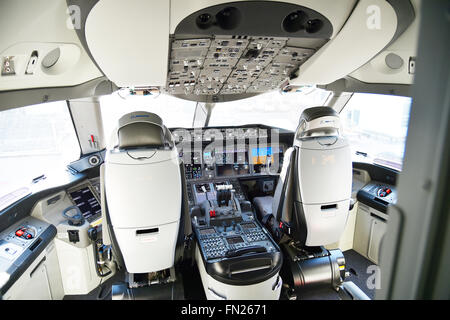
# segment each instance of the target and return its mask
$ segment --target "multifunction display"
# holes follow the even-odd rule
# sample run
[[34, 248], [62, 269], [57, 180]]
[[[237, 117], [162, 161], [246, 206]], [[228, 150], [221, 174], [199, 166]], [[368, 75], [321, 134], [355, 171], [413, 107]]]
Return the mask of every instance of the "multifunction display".
[[90, 222], [94, 221], [94, 220], [100, 216], [101, 212], [101, 207], [97, 199], [94, 195], [90, 187], [87, 185], [76, 190], [69, 192], [69, 194], [73, 202], [80, 210], [84, 218]]

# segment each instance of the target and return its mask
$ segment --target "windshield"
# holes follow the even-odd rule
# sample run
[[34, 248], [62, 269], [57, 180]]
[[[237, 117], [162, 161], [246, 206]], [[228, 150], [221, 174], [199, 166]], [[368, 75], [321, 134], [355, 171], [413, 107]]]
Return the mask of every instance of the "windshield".
[[325, 101], [331, 92], [313, 87], [305, 87], [300, 91], [285, 93], [281, 93], [277, 90], [249, 98], [230, 102], [218, 103], [214, 106], [209, 124], [209, 126], [234, 126], [250, 124], [262, 124], [274, 127], [295, 131], [298, 124], [301, 113], [305, 108], [324, 105]]
[[100, 103], [102, 119], [105, 136], [108, 141], [118, 124], [118, 120], [125, 114], [136, 111], [145, 111], [155, 113], [162, 118], [164, 124], [169, 128], [178, 127], [191, 128], [193, 122], [196, 102], [186, 100], [163, 94], [141, 96], [143, 95], [131, 95], [125, 90], [120, 90], [108, 95], [100, 97]]
[[411, 103], [411, 98], [398, 96], [375, 94], [355, 93], [348, 102], [341, 114], [341, 120], [344, 134], [348, 139], [352, 149], [353, 161], [374, 163], [401, 171], [402, 167], [407, 134]]
[[[66, 101], [59, 101], [23, 107], [0, 112], [0, 209], [10, 204], [12, 200], [16, 199], [27, 192], [32, 180], [37, 177], [48, 174], [52, 171], [65, 170], [66, 165], [80, 157], [80, 148]], [[6, 195], [12, 192], [16, 195]]]
[[[294, 92], [282, 93], [275, 91], [240, 100], [213, 104], [208, 127], [223, 126], [237, 126], [251, 124], [261, 124], [295, 131], [302, 111], [308, 107], [323, 105], [331, 92], [313, 87], [304, 87]], [[119, 118], [125, 114], [135, 111], [146, 111], [158, 114], [162, 118], [165, 125], [170, 128], [182, 128], [203, 127], [206, 118], [204, 104], [186, 100], [174, 97], [163, 93], [156, 95], [131, 95], [127, 90], [123, 89], [112, 94], [100, 97], [101, 110], [105, 136], [109, 140], [118, 123]]]

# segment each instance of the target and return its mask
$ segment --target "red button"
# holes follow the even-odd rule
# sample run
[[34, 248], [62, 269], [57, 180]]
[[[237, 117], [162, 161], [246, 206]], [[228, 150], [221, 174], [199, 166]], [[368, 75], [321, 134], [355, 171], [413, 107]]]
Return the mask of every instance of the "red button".
[[392, 192], [391, 189], [387, 189], [386, 192], [388, 194], [390, 194]]
[[31, 234], [27, 234], [26, 237], [28, 239], [32, 238], [32, 235]]
[[215, 217], [216, 215], [215, 210], [210, 210], [209, 215], [210, 213], [210, 217]]
[[279, 224], [279, 228], [282, 228], [283, 227], [283, 223], [281, 221]]
[[24, 233], [24, 231], [20, 229], [18, 230], [17, 230], [15, 234], [17, 235], [15, 236], [21, 237]]

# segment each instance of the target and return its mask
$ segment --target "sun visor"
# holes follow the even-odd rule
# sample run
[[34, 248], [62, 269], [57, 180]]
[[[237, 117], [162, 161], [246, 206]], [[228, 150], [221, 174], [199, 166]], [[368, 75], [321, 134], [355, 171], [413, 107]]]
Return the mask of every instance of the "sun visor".
[[309, 84], [320, 85], [328, 84], [346, 76], [366, 63], [386, 47], [394, 37], [397, 29], [397, 15], [394, 9], [388, 1], [380, 0], [363, 0], [358, 2], [354, 10], [340, 32], [333, 39], [328, 42], [321, 48], [299, 68], [298, 77], [292, 80], [290, 84], [297, 85], [305, 85]]
[[169, 41], [170, 1], [158, 1], [136, 0], [130, 1], [116, 0], [98, 1], [88, 14], [85, 27], [85, 34], [88, 47], [93, 57], [101, 69], [109, 79], [119, 86], [164, 86], [166, 81], [168, 59]]

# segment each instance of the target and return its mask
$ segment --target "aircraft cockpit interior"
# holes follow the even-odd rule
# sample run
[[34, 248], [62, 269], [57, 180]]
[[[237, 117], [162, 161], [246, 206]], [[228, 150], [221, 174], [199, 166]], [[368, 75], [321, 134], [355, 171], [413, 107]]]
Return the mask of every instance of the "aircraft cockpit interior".
[[[449, 299], [448, 206], [449, 86], [449, 1], [397, 0], [259, 0], [255, 1], [193, 0], [16, 0], [0, 2], [0, 300], [195, 300], [203, 306], [207, 300], [252, 300], [255, 314], [266, 315], [266, 308], [277, 308], [271, 300], [346, 300]], [[178, 306], [173, 315], [201, 312], [189, 304], [187, 311]], [[223, 315], [231, 311], [224, 304]]]

